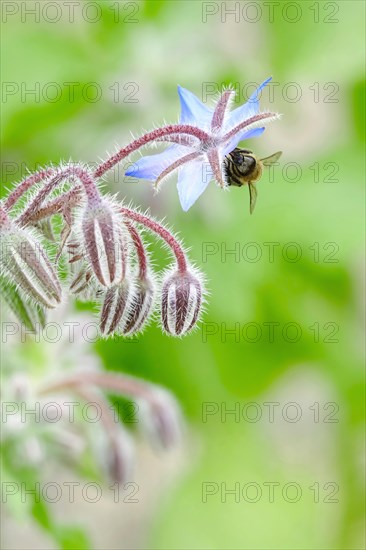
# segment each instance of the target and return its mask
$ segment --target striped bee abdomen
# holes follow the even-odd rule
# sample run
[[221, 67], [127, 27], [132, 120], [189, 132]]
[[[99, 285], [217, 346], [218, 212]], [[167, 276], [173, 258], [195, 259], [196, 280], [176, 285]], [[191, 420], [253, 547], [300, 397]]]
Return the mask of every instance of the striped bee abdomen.
[[243, 149], [235, 148], [231, 153], [226, 156], [224, 166], [226, 177], [227, 177], [228, 185], [242, 186], [249, 181], [250, 177], [255, 171], [257, 162], [251, 151]]

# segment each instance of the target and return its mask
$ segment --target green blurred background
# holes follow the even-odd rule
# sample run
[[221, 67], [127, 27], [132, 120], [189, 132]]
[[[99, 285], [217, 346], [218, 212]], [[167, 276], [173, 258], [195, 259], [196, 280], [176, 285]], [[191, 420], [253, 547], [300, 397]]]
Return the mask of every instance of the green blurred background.
[[[228, 83], [238, 84], [240, 104], [246, 99], [246, 83], [260, 83], [271, 74], [277, 85], [263, 92], [261, 106], [283, 113], [282, 120], [271, 125], [259, 140], [249, 143], [261, 157], [283, 149], [281, 164], [261, 179], [256, 210], [250, 217], [247, 189], [234, 189], [224, 194], [213, 184], [188, 213], [182, 213], [173, 181], [155, 197], [149, 183], [124, 177], [122, 169], [109, 177], [107, 189], [165, 219], [191, 249], [190, 258], [206, 273], [210, 294], [201, 328], [181, 341], [166, 337], [153, 325], [135, 342], [103, 341], [94, 345], [106, 368], [136, 375], [168, 387], [179, 399], [187, 422], [186, 447], [176, 454], [156, 456], [141, 444], [137, 477], [145, 497], [137, 509], [112, 503], [112, 498], [77, 510], [67, 505], [55, 515], [65, 521], [83, 524], [95, 548], [218, 549], [363, 549], [363, 453], [364, 373], [363, 369], [364, 187], [364, 3], [359, 1], [325, 2], [217, 2], [148, 0], [136, 2], [76, 2], [73, 23], [66, 2], [40, 2], [49, 8], [38, 19], [21, 11], [38, 3], [2, 2], [2, 191], [38, 165], [68, 159], [95, 162], [154, 124], [177, 120], [179, 106], [176, 88], [178, 83], [202, 97], [203, 92]], [[3, 548], [50, 548], [58, 545], [25, 518], [26, 541], [6, 531]], [[249, 483], [258, 484], [236, 503], [233, 494], [223, 498], [222, 483], [229, 489]], [[283, 489], [289, 483], [299, 484], [302, 493], [297, 503], [283, 497]], [[39, 352], [28, 344], [29, 362], [22, 360], [21, 369], [36, 368]], [[216, 403], [218, 412], [203, 421], [202, 412], [208, 403]], [[212, 483], [218, 493], [202, 499], [205, 483]], [[268, 482], [278, 483], [273, 502], [268, 497]], [[287, 405], [294, 402], [302, 417], [296, 423], [289, 420], [296, 411]], [[302, 332], [297, 342], [291, 328], [283, 333], [289, 322]], [[241, 418], [223, 414], [226, 409], [240, 408]], [[272, 423], [266, 403], [276, 403]], [[6, 3], [19, 8], [16, 14], [3, 10]], [[264, 243], [276, 243], [273, 259]], [[267, 323], [278, 323], [272, 340]], [[294, 262], [295, 248], [288, 245], [294, 242], [301, 257]], [[37, 97], [25, 93], [33, 88], [40, 91]], [[75, 97], [70, 97], [70, 83], [75, 83]], [[258, 485], [263, 494], [253, 502]], [[314, 484], [319, 484], [319, 498], [315, 498]], [[224, 253], [235, 248], [240, 257]], [[163, 263], [165, 255], [161, 249], [157, 256]]]

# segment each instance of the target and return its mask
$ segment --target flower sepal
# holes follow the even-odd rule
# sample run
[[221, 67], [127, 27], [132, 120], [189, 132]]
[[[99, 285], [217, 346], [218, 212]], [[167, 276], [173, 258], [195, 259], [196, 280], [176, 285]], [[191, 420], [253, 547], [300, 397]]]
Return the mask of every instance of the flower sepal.
[[122, 217], [117, 208], [106, 199], [102, 199], [96, 204], [92, 206], [89, 202], [85, 207], [81, 217], [81, 241], [85, 256], [96, 278], [103, 287], [110, 287], [122, 281], [125, 276], [128, 250], [128, 235], [124, 228]]
[[182, 336], [190, 332], [195, 326], [201, 313], [203, 297], [203, 284], [201, 276], [191, 268], [183, 272], [176, 270], [169, 272], [165, 279], [162, 287], [161, 306], [161, 315], [162, 325], [165, 332], [173, 336]]
[[61, 302], [61, 287], [56, 273], [43, 247], [31, 229], [27, 228], [21, 228], [9, 220], [7, 224], [2, 225], [1, 232], [1, 242], [0, 275], [13, 284], [24, 293], [25, 297], [48, 308], [54, 308]]

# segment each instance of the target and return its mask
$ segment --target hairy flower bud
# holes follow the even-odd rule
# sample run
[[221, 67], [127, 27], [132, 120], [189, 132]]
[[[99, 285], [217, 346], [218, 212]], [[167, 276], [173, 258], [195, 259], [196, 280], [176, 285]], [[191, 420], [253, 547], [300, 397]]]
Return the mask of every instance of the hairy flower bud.
[[134, 448], [132, 440], [126, 430], [121, 430], [122, 426], [118, 426], [119, 429], [110, 437], [108, 453], [104, 457], [104, 461], [106, 461], [107, 471], [112, 482], [122, 484], [131, 479], [134, 463]]
[[120, 282], [124, 278], [126, 269], [127, 257], [127, 240], [123, 225], [122, 217], [106, 200], [102, 200], [96, 206], [92, 206], [88, 203], [83, 213], [82, 220], [82, 240], [87, 259], [98, 281], [104, 286], [109, 287]]
[[48, 308], [53, 308], [60, 302], [61, 296], [61, 287], [57, 276], [41, 244], [36, 238], [30, 230], [17, 227], [15, 224], [11, 223], [1, 232], [2, 244], [0, 268], [1, 275], [13, 283], [25, 293], [26, 298], [32, 299], [37, 303], [41, 304]]
[[179, 408], [176, 401], [172, 395], [167, 391], [157, 387], [152, 387], [149, 399], [139, 401], [139, 412], [142, 422], [142, 426], [152, 443], [166, 449], [170, 448], [177, 444], [181, 438], [182, 422]]
[[197, 321], [201, 310], [203, 289], [202, 284], [198, 277], [190, 271], [181, 272], [176, 271], [167, 275], [163, 284], [161, 301], [161, 313], [163, 328], [169, 334], [175, 336], [180, 336], [186, 334], [193, 328]]
[[116, 331], [126, 311], [127, 306], [130, 301], [130, 284], [127, 280], [121, 281], [121, 283], [110, 288], [106, 291], [102, 308], [100, 323], [100, 329], [103, 334], [109, 335]]
[[122, 334], [126, 336], [135, 334], [141, 330], [142, 330], [145, 324], [148, 320], [152, 312], [154, 303], [154, 285], [152, 280], [146, 278], [144, 279], [139, 279], [136, 284], [134, 290], [131, 303], [129, 304], [127, 317], [122, 329]]
[[45, 311], [43, 307], [37, 304], [32, 304], [20, 293], [15, 285], [10, 283], [5, 277], [0, 276], [0, 293], [5, 302], [7, 303], [8, 307], [19, 320], [25, 328], [32, 332], [37, 333], [40, 328], [44, 328], [46, 321]]

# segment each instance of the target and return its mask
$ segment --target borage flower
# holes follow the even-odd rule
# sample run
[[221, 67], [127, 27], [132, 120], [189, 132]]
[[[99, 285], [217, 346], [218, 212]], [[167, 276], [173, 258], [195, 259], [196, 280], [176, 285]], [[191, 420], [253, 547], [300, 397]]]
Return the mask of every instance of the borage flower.
[[192, 93], [182, 87], [178, 87], [181, 106], [180, 124], [198, 128], [206, 135], [205, 139], [179, 134], [179, 124], [177, 134], [166, 136], [163, 140], [175, 143], [163, 152], [155, 155], [142, 157], [127, 171], [125, 175], [155, 181], [157, 187], [163, 179], [179, 169], [177, 188], [183, 210], [187, 211], [204, 191], [211, 180], [215, 179], [221, 188], [227, 187], [226, 175], [222, 165], [226, 155], [233, 151], [240, 141], [261, 135], [264, 130], [264, 125], [278, 118], [278, 114], [267, 112], [259, 112], [259, 95], [261, 91], [272, 78], [268, 78], [256, 90], [245, 104], [231, 111], [229, 107], [235, 95], [235, 91], [231, 89], [224, 90], [218, 100], [214, 109], [206, 106]]

